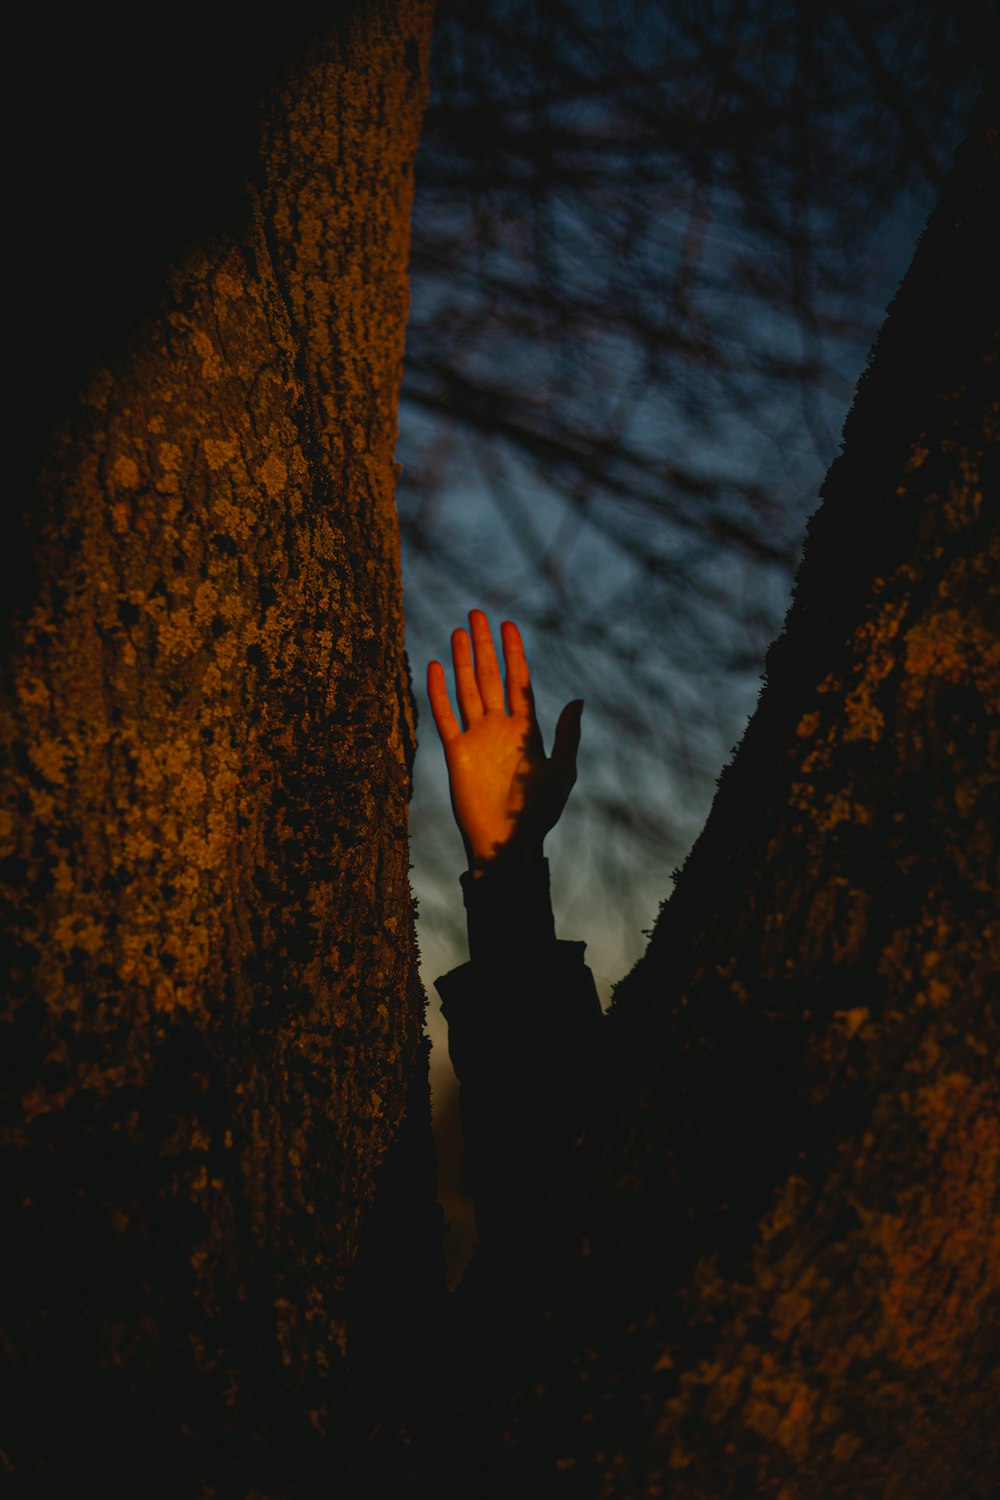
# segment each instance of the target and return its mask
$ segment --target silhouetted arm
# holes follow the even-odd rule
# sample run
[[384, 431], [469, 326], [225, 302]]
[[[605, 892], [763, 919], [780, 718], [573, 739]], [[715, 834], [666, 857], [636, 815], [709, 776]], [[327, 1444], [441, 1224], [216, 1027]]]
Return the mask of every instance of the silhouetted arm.
[[559, 942], [554, 935], [547, 860], [540, 859], [533, 866], [480, 879], [462, 878], [469, 933], [470, 961], [439, 979], [437, 985], [448, 1026], [450, 1055], [461, 1085], [461, 1111], [480, 1240], [492, 1241], [512, 1215], [516, 1216], [526, 1184], [553, 1143], [568, 1134], [586, 1099], [601, 1011], [591, 972], [584, 963], [584, 942]]
[[470, 613], [471, 635], [455, 630], [452, 645], [461, 728], [450, 706], [442, 664], [433, 661], [428, 669], [428, 694], [446, 755], [453, 807], [470, 862], [462, 883], [469, 933], [470, 961], [437, 982], [449, 1028], [449, 1050], [461, 1084], [462, 1117], [481, 1239], [492, 1239], [518, 1207], [525, 1182], [552, 1143], [570, 1129], [587, 1090], [600, 1009], [592, 977], [583, 960], [584, 944], [556, 940], [542, 840], [560, 816], [575, 779], [582, 702], [570, 703], [560, 716], [551, 757], [545, 755], [534, 711], [528, 667], [519, 631], [510, 621], [501, 626], [506, 671], [506, 699], [487, 618], [480, 610]]

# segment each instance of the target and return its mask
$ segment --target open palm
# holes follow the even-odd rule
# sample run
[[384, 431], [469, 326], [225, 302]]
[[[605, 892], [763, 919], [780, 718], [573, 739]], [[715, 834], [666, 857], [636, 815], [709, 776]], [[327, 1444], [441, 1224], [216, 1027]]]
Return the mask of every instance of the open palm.
[[506, 671], [506, 698], [488, 619], [481, 610], [470, 611], [471, 633], [457, 628], [451, 639], [460, 725], [452, 709], [442, 663], [433, 660], [428, 667], [428, 697], [445, 752], [453, 807], [473, 873], [480, 874], [489, 865], [504, 866], [527, 863], [541, 857], [544, 836], [558, 820], [575, 781], [582, 702], [569, 703], [560, 715], [551, 756], [546, 756], [535, 716], [528, 665], [518, 627], [508, 620], [500, 627]]

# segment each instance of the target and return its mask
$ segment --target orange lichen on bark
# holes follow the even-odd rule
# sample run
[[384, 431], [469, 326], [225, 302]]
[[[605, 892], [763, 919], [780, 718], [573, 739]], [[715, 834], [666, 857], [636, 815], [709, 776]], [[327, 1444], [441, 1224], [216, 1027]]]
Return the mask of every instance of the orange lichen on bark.
[[980, 1321], [985, 1304], [1000, 1286], [1000, 1217], [997, 1213], [997, 1186], [1000, 1181], [1000, 1117], [995, 1085], [974, 1083], [963, 1074], [953, 1073], [937, 1077], [906, 1100], [924, 1133], [919, 1159], [926, 1163], [926, 1175], [907, 1194], [896, 1213], [873, 1215], [867, 1226], [885, 1258], [887, 1275], [880, 1289], [884, 1325], [877, 1341], [905, 1369], [935, 1364], [943, 1381], [951, 1377]]
[[985, 623], [969, 617], [968, 613], [953, 608], [937, 610], [915, 623], [905, 636], [905, 669], [911, 681], [905, 688], [907, 707], [914, 708], [928, 688], [923, 679], [935, 678], [954, 683], [966, 683], [982, 692], [985, 711], [994, 713], [1000, 711], [1000, 642]]
[[[87, 1314], [96, 1329], [127, 1296], [147, 1321], [133, 1370], [136, 1393], [163, 1350], [194, 1426], [239, 1419], [262, 1431], [277, 1390], [289, 1411], [334, 1412], [343, 1396], [349, 1283], [368, 1207], [423, 1056], [421, 992], [416, 981], [405, 825], [415, 721], [407, 683], [394, 500], [396, 405], [404, 332], [412, 165], [424, 102], [431, 7], [417, 1], [338, 20], [273, 91], [260, 133], [259, 160], [242, 230], [192, 247], [171, 269], [164, 294], [85, 384], [46, 450], [37, 533], [38, 591], [18, 620], [2, 734], [13, 767], [0, 826], [18, 946], [9, 1003], [26, 1037], [7, 1142], [31, 1156], [42, 1183], [79, 1170], [71, 1191], [40, 1193], [23, 1231], [43, 1263], [77, 1235], [99, 1247], [113, 1231], [123, 1272], [119, 1288], [99, 1286]], [[171, 1343], [186, 1329], [198, 1380]], [[115, 1365], [129, 1366], [128, 1339], [116, 1341]], [[53, 1148], [63, 1121], [67, 1167]], [[162, 1275], [144, 1264], [156, 1244]], [[94, 1167], [117, 1161], [118, 1179]]]

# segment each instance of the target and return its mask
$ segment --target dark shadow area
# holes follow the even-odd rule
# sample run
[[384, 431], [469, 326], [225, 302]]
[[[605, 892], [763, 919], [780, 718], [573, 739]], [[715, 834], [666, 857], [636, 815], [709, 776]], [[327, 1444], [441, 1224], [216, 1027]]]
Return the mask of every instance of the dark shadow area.
[[167, 267], [199, 240], [238, 233], [248, 209], [247, 184], [255, 172], [257, 123], [269, 88], [320, 28], [367, 6], [369, 0], [302, 1], [257, 12], [229, 2], [211, 7], [50, 7], [21, 2], [4, 7], [0, 32], [8, 235], [5, 456], [9, 478], [0, 543], [0, 585], [8, 609], [30, 597], [31, 483], [43, 434], [64, 412], [90, 369], [115, 357], [129, 326], [158, 304]]

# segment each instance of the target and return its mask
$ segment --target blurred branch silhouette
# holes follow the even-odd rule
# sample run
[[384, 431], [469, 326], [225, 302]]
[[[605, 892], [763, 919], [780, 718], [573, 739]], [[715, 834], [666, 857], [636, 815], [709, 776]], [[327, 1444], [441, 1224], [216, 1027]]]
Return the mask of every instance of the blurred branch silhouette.
[[[621, 907], [623, 965], [638, 953], [650, 898], [700, 826], [713, 782], [753, 703], [764, 649], [781, 624], [803, 528], [868, 349], [968, 115], [999, 26], [996, 0], [952, 4], [873, 0], [686, 0], [498, 0], [445, 0], [437, 21], [431, 102], [419, 164], [400, 457], [410, 659], [441, 655], [447, 623], [474, 604], [520, 620], [530, 650], [545, 645], [537, 686], [555, 703], [580, 694], [588, 703], [581, 778], [568, 828], [574, 881]], [[461, 922], [454, 884], [459, 856], [441, 780], [426, 754], [419, 763], [415, 828], [419, 894], [437, 923]]]

